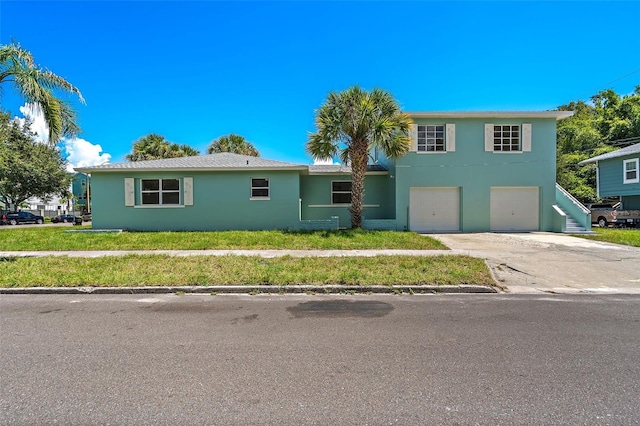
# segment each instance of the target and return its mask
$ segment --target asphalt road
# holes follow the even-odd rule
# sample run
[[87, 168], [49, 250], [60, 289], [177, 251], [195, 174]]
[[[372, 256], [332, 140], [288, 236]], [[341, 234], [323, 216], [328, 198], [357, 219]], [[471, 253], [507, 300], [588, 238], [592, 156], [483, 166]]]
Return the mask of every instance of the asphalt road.
[[0, 299], [0, 424], [48, 425], [53, 424], [152, 424], [156, 425], [219, 424], [338, 425], [441, 424], [640, 424], [640, 295], [450, 295], [378, 296], [120, 295], [6, 295]]

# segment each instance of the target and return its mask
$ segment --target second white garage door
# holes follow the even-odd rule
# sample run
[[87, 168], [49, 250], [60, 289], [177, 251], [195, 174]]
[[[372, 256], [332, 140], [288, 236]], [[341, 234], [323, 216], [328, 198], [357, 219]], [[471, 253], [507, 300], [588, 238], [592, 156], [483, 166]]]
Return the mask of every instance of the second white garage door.
[[492, 187], [490, 191], [490, 229], [493, 231], [535, 231], [539, 230], [539, 187]]
[[458, 187], [411, 187], [410, 191], [409, 214], [409, 227], [411, 231], [420, 232], [455, 232], [460, 230], [460, 191]]

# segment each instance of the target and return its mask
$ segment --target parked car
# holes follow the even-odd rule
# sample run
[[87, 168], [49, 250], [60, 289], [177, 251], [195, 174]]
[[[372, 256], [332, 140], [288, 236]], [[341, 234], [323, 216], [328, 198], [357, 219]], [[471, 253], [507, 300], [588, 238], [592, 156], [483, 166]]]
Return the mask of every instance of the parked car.
[[21, 212], [14, 212], [8, 213], [2, 216], [2, 224], [7, 224], [14, 225], [27, 223], [44, 224], [44, 217], [39, 215], [35, 215], [29, 212], [19, 211]]
[[52, 223], [60, 223], [58, 222], [67, 223], [82, 224], [83, 219], [81, 217], [69, 214], [65, 214], [67, 215], [60, 215], [56, 216], [51, 219]]
[[591, 213], [592, 224], [598, 224], [599, 227], [604, 228], [610, 225], [617, 227], [635, 227], [640, 228], [640, 210], [625, 210], [621, 209], [621, 203], [608, 203], [586, 204]]

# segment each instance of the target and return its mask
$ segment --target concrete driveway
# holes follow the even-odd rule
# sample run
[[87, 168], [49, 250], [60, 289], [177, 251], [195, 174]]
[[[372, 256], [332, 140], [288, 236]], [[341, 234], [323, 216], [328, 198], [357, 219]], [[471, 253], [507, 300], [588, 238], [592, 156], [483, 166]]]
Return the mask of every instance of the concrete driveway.
[[640, 293], [640, 248], [597, 242], [562, 234], [546, 233], [501, 234], [489, 233], [477, 233], [475, 234], [439, 234], [431, 236], [443, 242], [456, 252], [486, 259], [497, 281], [506, 291], [516, 293], [574, 293], [578, 292], [595, 293]]

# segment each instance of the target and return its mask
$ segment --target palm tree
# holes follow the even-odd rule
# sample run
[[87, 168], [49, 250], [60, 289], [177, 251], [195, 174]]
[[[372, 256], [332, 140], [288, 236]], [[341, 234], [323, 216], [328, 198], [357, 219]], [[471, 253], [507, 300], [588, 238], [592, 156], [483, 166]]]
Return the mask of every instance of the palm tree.
[[83, 104], [85, 103], [80, 90], [63, 78], [46, 69], [42, 68], [35, 64], [32, 54], [13, 42], [9, 44], [0, 46], [0, 83], [13, 83], [19, 93], [28, 104], [37, 104], [41, 107], [45, 121], [49, 129], [48, 139], [50, 144], [56, 144], [62, 136], [71, 136], [76, 134], [80, 129], [77, 123], [75, 112], [68, 103], [54, 95], [54, 91], [60, 91], [76, 95]]
[[364, 180], [367, 169], [370, 150], [374, 148], [380, 149], [388, 158], [398, 158], [407, 152], [411, 144], [409, 133], [411, 118], [406, 114], [401, 112], [398, 104], [389, 92], [379, 89], [368, 92], [354, 86], [344, 91], [330, 93], [325, 103], [316, 113], [316, 122], [317, 132], [311, 134], [305, 148], [315, 159], [340, 158], [342, 162], [351, 166], [352, 180], [351, 224], [352, 228], [361, 228], [364, 192]]
[[244, 155], [259, 157], [260, 155], [256, 148], [242, 136], [234, 134], [230, 134], [227, 136], [222, 136], [212, 141], [207, 150], [208, 154], [227, 152]]
[[128, 161], [139, 161], [180, 157], [193, 156], [199, 155], [199, 151], [187, 145], [180, 145], [167, 141], [164, 136], [156, 134], [149, 134], [135, 141], [133, 146], [132, 153], [125, 156]]

